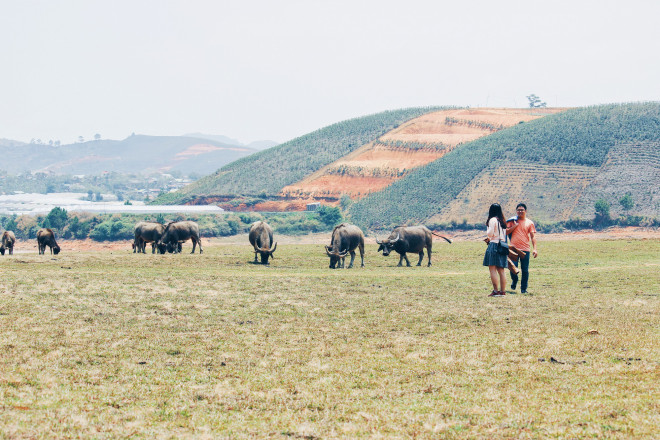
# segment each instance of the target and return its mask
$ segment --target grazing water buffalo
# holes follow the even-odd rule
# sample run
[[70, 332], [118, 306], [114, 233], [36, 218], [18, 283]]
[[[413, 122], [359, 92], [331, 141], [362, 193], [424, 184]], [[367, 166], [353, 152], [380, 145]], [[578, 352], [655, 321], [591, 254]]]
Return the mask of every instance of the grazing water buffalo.
[[424, 225], [407, 227], [401, 226], [397, 227], [393, 230], [388, 238], [381, 241], [377, 239], [376, 240], [379, 245], [378, 251], [383, 251], [383, 256], [387, 256], [393, 250], [400, 254], [400, 260], [397, 266], [401, 266], [404, 258], [409, 268], [411, 265], [405, 253], [419, 253], [419, 260], [416, 266], [421, 266], [424, 254], [424, 248], [427, 248], [428, 260], [428, 266], [431, 266], [432, 240], [432, 234], [440, 237], [451, 243], [450, 239], [441, 235], [433, 233]]
[[134, 232], [134, 239], [133, 248], [134, 252], [145, 253], [146, 243], [152, 243], [152, 254], [154, 254], [156, 249], [156, 244], [162, 236], [165, 229], [165, 226], [157, 222], [141, 221], [136, 224]]
[[260, 254], [261, 258], [261, 264], [269, 264], [268, 261], [269, 257], [274, 257], [273, 253], [276, 249], [278, 243], [275, 243], [271, 250], [271, 246], [273, 242], [273, 230], [268, 224], [262, 221], [257, 221], [251, 225], [249, 232], [249, 242], [254, 247], [255, 257], [254, 263], [258, 263], [257, 254]]
[[166, 225], [163, 233], [157, 244], [157, 246], [161, 254], [164, 254], [166, 251], [170, 253], [177, 253], [181, 252], [181, 243], [191, 239], [193, 245], [191, 253], [194, 253], [196, 245], [199, 245], [199, 254], [203, 253], [200, 237], [199, 228], [197, 223], [192, 221], [181, 221], [179, 222], [172, 222]]
[[326, 252], [330, 259], [330, 267], [331, 269], [344, 267], [345, 256], [350, 252], [351, 258], [348, 268], [352, 268], [355, 257], [355, 249], [359, 247], [361, 258], [361, 267], [364, 267], [364, 235], [360, 228], [354, 225], [346, 223], [342, 223], [334, 228], [332, 235], [330, 246], [326, 246]]
[[5, 251], [8, 250], [9, 255], [12, 255], [15, 242], [15, 234], [11, 231], [5, 231], [2, 236], [2, 239], [0, 245], [0, 254], [5, 255]]
[[49, 228], [41, 228], [37, 233], [37, 238], [39, 254], [45, 254], [45, 249], [47, 245], [50, 249], [51, 253], [56, 255], [60, 252], [60, 248], [56, 242], [53, 231]]

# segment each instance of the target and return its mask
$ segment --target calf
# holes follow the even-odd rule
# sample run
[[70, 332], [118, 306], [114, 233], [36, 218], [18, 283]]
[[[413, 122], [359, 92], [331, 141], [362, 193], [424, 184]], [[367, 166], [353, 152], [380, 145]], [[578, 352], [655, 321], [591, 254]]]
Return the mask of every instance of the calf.
[[39, 254], [45, 254], [45, 249], [47, 245], [50, 249], [51, 253], [56, 255], [60, 253], [60, 248], [56, 242], [53, 231], [49, 228], [41, 228], [37, 233], [37, 240], [38, 244]]

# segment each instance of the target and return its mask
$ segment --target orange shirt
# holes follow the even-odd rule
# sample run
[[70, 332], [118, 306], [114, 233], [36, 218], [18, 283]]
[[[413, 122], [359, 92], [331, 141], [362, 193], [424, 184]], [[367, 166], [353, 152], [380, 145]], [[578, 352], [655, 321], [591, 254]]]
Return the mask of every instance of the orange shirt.
[[[518, 227], [512, 232], [511, 237], [510, 243], [518, 249], [522, 251], [530, 252], [530, 238], [529, 236], [530, 232], [536, 233], [535, 224], [529, 219], [527, 218], [523, 221], [519, 221]], [[507, 226], [510, 227], [513, 225], [513, 222], [508, 222]]]

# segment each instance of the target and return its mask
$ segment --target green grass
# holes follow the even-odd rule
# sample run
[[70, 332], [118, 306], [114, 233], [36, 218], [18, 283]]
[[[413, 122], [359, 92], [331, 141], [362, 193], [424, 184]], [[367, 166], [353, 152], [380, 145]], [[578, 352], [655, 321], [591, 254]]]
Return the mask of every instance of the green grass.
[[322, 438], [388, 437], [403, 438], [650, 438], [660, 432], [660, 307], [660, 240], [540, 242], [540, 257], [532, 261], [529, 294], [491, 298], [487, 269], [481, 266], [483, 242], [436, 243], [432, 267], [395, 268], [398, 257], [384, 258], [367, 244], [366, 268], [330, 271], [321, 245], [280, 245], [270, 267], [248, 264], [254, 258], [249, 246], [206, 246], [204, 255], [135, 255], [129, 252], [63, 253], [57, 257], [22, 254], [0, 258], [0, 438], [115, 438], [119, 437]]

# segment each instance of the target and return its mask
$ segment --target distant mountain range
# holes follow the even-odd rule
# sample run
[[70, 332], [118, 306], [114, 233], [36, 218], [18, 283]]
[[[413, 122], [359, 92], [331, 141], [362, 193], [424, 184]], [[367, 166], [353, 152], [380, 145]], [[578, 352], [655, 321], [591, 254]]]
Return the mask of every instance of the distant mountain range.
[[196, 132], [198, 133], [191, 133], [183, 135], [186, 137], [192, 137], [202, 139], [206, 139], [226, 144], [241, 146], [252, 149], [257, 150], [263, 150], [278, 145], [278, 143], [274, 141], [268, 140], [262, 140], [250, 142], [249, 144], [244, 144], [237, 140], [228, 137], [223, 135], [210, 135]]
[[223, 166], [238, 159], [275, 145], [273, 141], [259, 141], [246, 145], [224, 136], [197, 134], [182, 136], [157, 136], [133, 135], [123, 140], [99, 140], [56, 146], [28, 143], [7, 139], [0, 139], [0, 157], [4, 158], [0, 168], [12, 174], [19, 174], [23, 172], [47, 172], [59, 174], [77, 174], [96, 175], [106, 171], [125, 173], [143, 173], [179, 171], [184, 174], [207, 174], [212, 173]]

